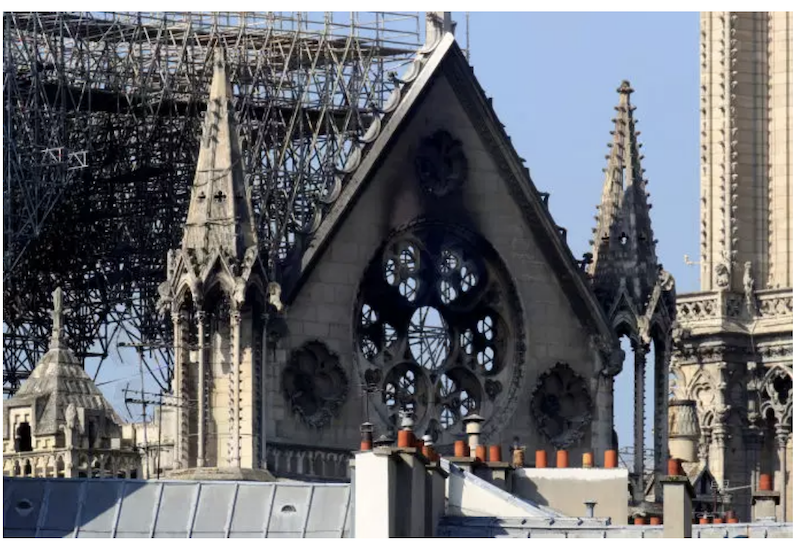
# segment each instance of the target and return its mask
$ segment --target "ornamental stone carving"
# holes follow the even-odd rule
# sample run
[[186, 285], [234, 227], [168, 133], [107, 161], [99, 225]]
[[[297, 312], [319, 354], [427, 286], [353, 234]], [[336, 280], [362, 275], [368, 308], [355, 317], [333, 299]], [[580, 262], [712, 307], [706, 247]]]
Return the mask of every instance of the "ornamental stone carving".
[[340, 364], [338, 357], [320, 341], [310, 341], [292, 352], [289, 362], [285, 368], [282, 377], [283, 391], [293, 410], [309, 427], [320, 428], [329, 424], [345, 401], [348, 390], [348, 381], [346, 373]]
[[558, 363], [540, 376], [532, 396], [531, 405], [532, 416], [542, 434], [557, 448], [566, 448], [580, 441], [583, 436], [586, 427], [591, 421], [592, 402], [586, 382], [567, 365], [563, 363]]
[[461, 422], [469, 414], [478, 413], [487, 419], [484, 432], [487, 436], [503, 427], [515, 408], [515, 398], [523, 381], [524, 334], [519, 317], [522, 312], [511, 280], [493, 248], [479, 236], [463, 229], [436, 221], [422, 221], [394, 234], [376, 254], [363, 276], [354, 316], [354, 348], [360, 375], [367, 388], [376, 392], [370, 399], [389, 430], [400, 428], [401, 413], [409, 413], [418, 431], [432, 436], [436, 442], [445, 444], [455, 440], [462, 430]]
[[440, 130], [422, 141], [417, 153], [416, 164], [416, 169], [419, 181], [425, 192], [438, 198], [446, 195], [461, 188], [467, 177], [467, 160], [460, 142], [456, 140], [446, 131]]
[[728, 268], [725, 264], [719, 263], [715, 268], [716, 284], [719, 290], [728, 290], [730, 286], [730, 276]]

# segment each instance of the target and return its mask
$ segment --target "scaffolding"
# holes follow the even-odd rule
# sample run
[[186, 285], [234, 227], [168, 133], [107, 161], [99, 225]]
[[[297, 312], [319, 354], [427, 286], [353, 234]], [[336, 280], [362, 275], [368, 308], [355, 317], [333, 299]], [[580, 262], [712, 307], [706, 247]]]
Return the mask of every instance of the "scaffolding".
[[[65, 317], [68, 342], [82, 361], [97, 361], [95, 376], [117, 340], [169, 345], [171, 329], [156, 311], [157, 288], [166, 277], [166, 251], [179, 246], [197, 156], [201, 122], [210, 79], [213, 47], [223, 47], [228, 63], [247, 179], [251, 184], [263, 255], [277, 270], [291, 259], [307, 223], [326, 211], [324, 196], [338, 183], [355, 147], [394, 90], [397, 72], [412, 61], [420, 45], [422, 17], [414, 13], [259, 13], [237, 12], [195, 13], [81, 12], [5, 13], [3, 33], [4, 164], [3, 377], [4, 393], [12, 394], [46, 350], [50, 326], [48, 296], [57, 285], [63, 288], [71, 312]], [[171, 376], [170, 351], [161, 347], [155, 351], [151, 373], [163, 390], [168, 390]]]

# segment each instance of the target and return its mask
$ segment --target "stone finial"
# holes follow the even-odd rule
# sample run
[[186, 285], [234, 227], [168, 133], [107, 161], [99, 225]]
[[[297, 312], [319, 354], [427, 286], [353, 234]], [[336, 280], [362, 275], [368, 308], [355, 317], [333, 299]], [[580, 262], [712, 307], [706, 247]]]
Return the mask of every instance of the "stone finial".
[[630, 94], [634, 92], [634, 90], [631, 86], [629, 80], [622, 80], [622, 81], [619, 88], [618, 86], [617, 92], [621, 94]]
[[669, 449], [672, 456], [694, 463], [697, 459], [698, 447], [701, 433], [697, 414], [695, 401], [687, 399], [674, 399], [669, 402], [668, 415]]
[[669, 410], [670, 414], [669, 423], [669, 435], [672, 437], [693, 437], [698, 438], [700, 434], [699, 422], [696, 411], [696, 401], [688, 399], [674, 399], [669, 402]]
[[64, 347], [63, 340], [63, 330], [64, 326], [63, 319], [63, 314], [64, 310], [63, 305], [63, 290], [58, 286], [52, 294], [53, 299], [52, 322], [52, 332], [50, 346], [51, 350]]

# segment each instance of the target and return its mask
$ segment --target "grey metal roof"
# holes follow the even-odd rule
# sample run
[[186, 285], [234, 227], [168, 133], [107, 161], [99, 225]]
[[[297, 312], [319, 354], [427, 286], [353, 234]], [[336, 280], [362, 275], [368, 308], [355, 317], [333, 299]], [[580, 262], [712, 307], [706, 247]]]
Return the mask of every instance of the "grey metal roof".
[[3, 477], [3, 537], [165, 537], [336, 538], [349, 537], [351, 533], [351, 496], [349, 484], [314, 484], [298, 483], [153, 481], [98, 479], [40, 479]]
[[[663, 526], [611, 525], [601, 520], [591, 519], [554, 519], [549, 522], [536, 518], [459, 517], [447, 516], [440, 521], [437, 536], [441, 538], [606, 538], [663, 538]], [[793, 527], [792, 523], [756, 522], [750, 523], [715, 525], [693, 525], [692, 533], [695, 538], [735, 538], [739, 537], [760, 538], [791, 538], [793, 534]]]

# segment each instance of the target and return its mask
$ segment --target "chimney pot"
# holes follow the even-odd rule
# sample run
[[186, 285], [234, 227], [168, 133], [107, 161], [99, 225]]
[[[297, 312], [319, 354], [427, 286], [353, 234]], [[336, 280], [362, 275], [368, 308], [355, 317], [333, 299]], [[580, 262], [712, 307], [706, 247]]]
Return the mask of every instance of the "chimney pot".
[[654, 516], [650, 518], [650, 525], [661, 525], [661, 518], [656, 516]]
[[761, 474], [759, 480], [759, 491], [772, 491], [772, 476], [769, 474]]
[[585, 468], [593, 468], [594, 464], [593, 453], [589, 452], [583, 454], [582, 459], [582, 467]]
[[361, 438], [360, 451], [371, 451], [373, 448], [373, 426], [370, 422], [366, 422], [361, 424]]
[[681, 465], [680, 460], [673, 458], [668, 459], [668, 476], [681, 476]]
[[480, 462], [485, 463], [487, 459], [486, 445], [479, 445], [476, 447], [476, 451], [475, 456]]
[[638, 517], [638, 516], [634, 518], [634, 525], [645, 525], [645, 519], [642, 517]]
[[461, 440], [457, 440], [454, 445], [454, 457], [468, 457], [467, 451], [467, 447], [465, 441]]
[[398, 439], [397, 443], [399, 448], [411, 448], [415, 447], [415, 438], [412, 431], [404, 429], [398, 432]]
[[604, 468], [617, 468], [618, 465], [617, 452], [616, 450], [606, 450], [604, 456]]
[[557, 450], [556, 464], [557, 468], [569, 468], [569, 455], [567, 450]]
[[535, 468], [547, 468], [547, 454], [546, 450], [537, 450], [535, 454]]
[[489, 460], [492, 462], [502, 462], [502, 453], [500, 445], [491, 445], [489, 449]]
[[476, 448], [480, 443], [480, 439], [482, 428], [482, 423], [486, 420], [477, 413], [473, 413], [464, 418], [465, 431], [467, 435], [470, 451], [472, 456], [476, 456]]

